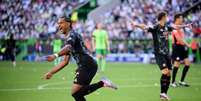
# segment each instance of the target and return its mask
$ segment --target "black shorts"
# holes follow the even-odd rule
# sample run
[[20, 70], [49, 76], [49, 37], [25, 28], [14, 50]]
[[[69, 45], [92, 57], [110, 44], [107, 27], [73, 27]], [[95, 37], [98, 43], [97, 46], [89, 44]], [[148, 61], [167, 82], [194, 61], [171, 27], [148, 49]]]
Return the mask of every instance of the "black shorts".
[[172, 70], [172, 66], [171, 59], [169, 55], [164, 55], [158, 54], [156, 55], [155, 53], [156, 62], [158, 65], [161, 71], [162, 70], [165, 68], [169, 68], [167, 69]]
[[182, 45], [173, 45], [172, 59], [174, 61], [178, 61], [183, 60], [187, 58], [188, 58], [188, 48]]
[[76, 75], [74, 79], [74, 84], [85, 85], [89, 85], [91, 82], [97, 71], [97, 66], [93, 66], [95, 67], [79, 67], [76, 71]]

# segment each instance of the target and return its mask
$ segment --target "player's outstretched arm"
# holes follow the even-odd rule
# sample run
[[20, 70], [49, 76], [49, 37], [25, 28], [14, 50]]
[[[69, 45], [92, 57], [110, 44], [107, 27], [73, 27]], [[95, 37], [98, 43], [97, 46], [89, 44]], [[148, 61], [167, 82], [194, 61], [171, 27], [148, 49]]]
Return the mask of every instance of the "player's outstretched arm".
[[71, 51], [72, 47], [72, 46], [68, 44], [64, 46], [60, 51], [60, 52], [57, 53], [52, 55], [49, 55], [46, 57], [48, 62], [52, 62], [53, 61], [58, 57], [66, 55], [69, 55]]
[[135, 22], [131, 21], [131, 23], [134, 28], [137, 27], [143, 30], [147, 30], [148, 26], [147, 26], [144, 24], [136, 24]]
[[65, 55], [63, 61], [62, 61], [52, 69], [52, 70], [45, 74], [43, 78], [45, 79], [49, 79], [53, 76], [52, 75], [56, 73], [62, 69], [67, 65], [68, 65], [70, 59], [70, 55]]
[[171, 26], [175, 29], [179, 29], [181, 28], [190, 27], [191, 28], [193, 23], [188, 23], [190, 24], [178, 25], [173, 25]]

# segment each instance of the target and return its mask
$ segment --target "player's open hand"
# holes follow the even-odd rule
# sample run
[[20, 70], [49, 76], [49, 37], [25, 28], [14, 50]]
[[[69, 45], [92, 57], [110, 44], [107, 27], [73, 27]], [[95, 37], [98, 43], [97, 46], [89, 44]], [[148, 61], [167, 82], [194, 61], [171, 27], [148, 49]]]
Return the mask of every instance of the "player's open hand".
[[187, 23], [187, 27], [191, 29], [193, 28], [193, 23], [189, 23], [188, 25]]
[[56, 58], [56, 56], [54, 55], [48, 55], [47, 57], [47, 61], [50, 62], [54, 61]]
[[49, 72], [45, 74], [43, 78], [44, 79], [48, 80], [49, 78], [50, 80], [53, 75], [51, 72]]

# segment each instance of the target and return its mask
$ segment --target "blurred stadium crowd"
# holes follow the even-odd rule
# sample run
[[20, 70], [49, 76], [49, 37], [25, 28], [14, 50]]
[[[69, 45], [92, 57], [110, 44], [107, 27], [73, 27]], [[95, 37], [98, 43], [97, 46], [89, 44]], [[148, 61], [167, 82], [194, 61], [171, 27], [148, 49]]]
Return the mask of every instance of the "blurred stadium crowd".
[[56, 22], [58, 17], [64, 14], [70, 14], [74, 7], [76, 7], [80, 4], [84, 3], [85, 0], [69, 0], [69, 3], [64, 0], [2, 0], [0, 4], [0, 26], [1, 24], [0, 33], [0, 38], [5, 37], [6, 37], [7, 33], [14, 33], [16, 39], [26, 39], [32, 37], [39, 38], [41, 33], [42, 34], [46, 34], [45, 36], [52, 33], [56, 32]]
[[[135, 52], [143, 53], [152, 52], [152, 42], [140, 41], [145, 39], [147, 40], [151, 39], [151, 35], [139, 29], [133, 29], [129, 21], [131, 19], [138, 23], [144, 23], [150, 25], [156, 23], [156, 15], [158, 11], [164, 10], [168, 11], [169, 17], [169, 23], [172, 23], [174, 14], [176, 13], [185, 11], [185, 10], [200, 0], [122, 0], [122, 3], [106, 13], [102, 16], [106, 19], [101, 22], [104, 24], [104, 28], [108, 31], [109, 39], [110, 37], [111, 51], [113, 53], [137, 53]], [[6, 38], [9, 33], [13, 33], [16, 39], [21, 40], [25, 40], [31, 38], [45, 38], [49, 39], [54, 37], [56, 32], [56, 22], [58, 17], [64, 14], [68, 15], [75, 7], [85, 2], [85, 0], [68, 0], [68, 2], [65, 0], [2, 0], [0, 4], [0, 39]], [[200, 10], [197, 12], [191, 13], [185, 17], [185, 23], [189, 23], [194, 22], [192, 30], [188, 28], [185, 29], [185, 32], [188, 38], [191, 37], [200, 37], [201, 29], [201, 15]], [[86, 44], [90, 49], [91, 39], [91, 35], [94, 30], [96, 25], [95, 21], [88, 19], [85, 21], [77, 21], [75, 27], [73, 28], [83, 35], [86, 40]]]

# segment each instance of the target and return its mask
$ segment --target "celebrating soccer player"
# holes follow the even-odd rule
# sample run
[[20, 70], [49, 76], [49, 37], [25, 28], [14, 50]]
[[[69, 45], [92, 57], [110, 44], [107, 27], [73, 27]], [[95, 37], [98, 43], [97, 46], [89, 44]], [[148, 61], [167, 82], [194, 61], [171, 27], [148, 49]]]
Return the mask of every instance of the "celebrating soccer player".
[[82, 37], [82, 36], [73, 30], [71, 24], [72, 24], [70, 19], [66, 17], [60, 17], [58, 21], [58, 25], [59, 31], [60, 31], [64, 34], [66, 38], [65, 41], [65, 45], [58, 53], [51, 55], [47, 56], [47, 61], [51, 62], [52, 61], [56, 59], [57, 57], [64, 56], [64, 60], [59, 64], [56, 66], [44, 76], [45, 79], [49, 79], [53, 76], [52, 75], [59, 71], [66, 66], [69, 62], [70, 56], [72, 56], [75, 60], [77, 64], [78, 68], [76, 71], [76, 74], [73, 85], [72, 86], [72, 96], [74, 97], [75, 101], [86, 101], [85, 96], [93, 92], [98, 89], [103, 87], [107, 87], [115, 89], [117, 89], [117, 88], [111, 81], [106, 78], [102, 78], [98, 83], [90, 84], [97, 71], [97, 64], [95, 60], [88, 54], [88, 51], [84, 44]]

